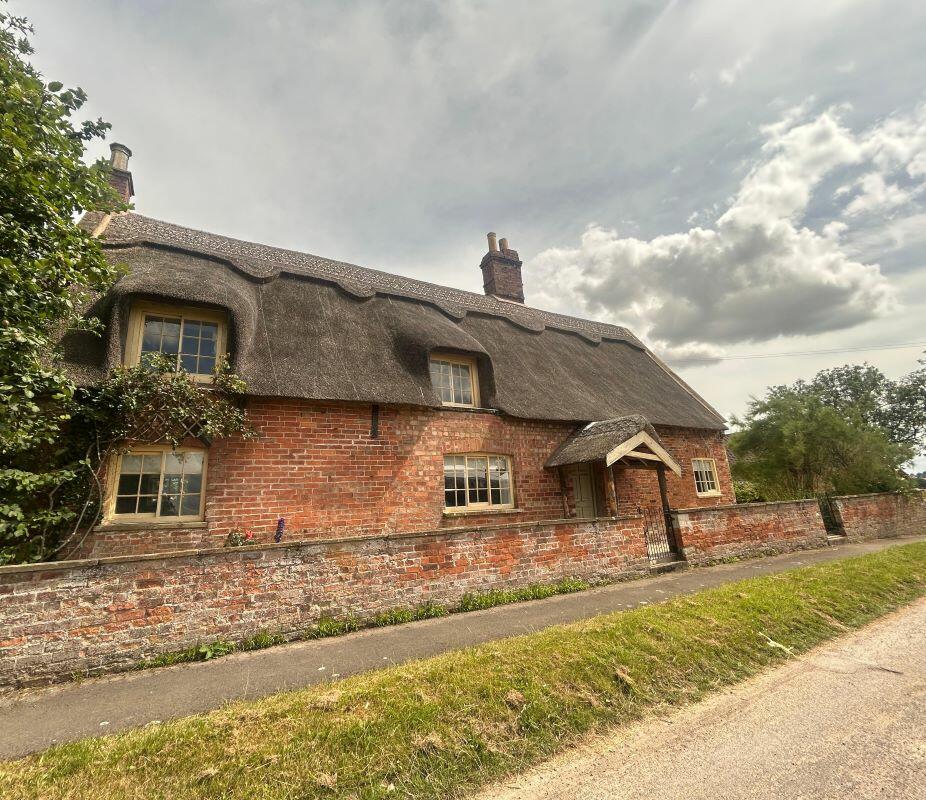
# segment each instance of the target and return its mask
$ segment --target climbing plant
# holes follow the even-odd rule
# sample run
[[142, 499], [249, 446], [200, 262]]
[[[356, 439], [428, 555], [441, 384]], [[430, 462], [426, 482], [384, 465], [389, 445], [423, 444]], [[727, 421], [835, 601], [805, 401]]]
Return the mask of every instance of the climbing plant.
[[74, 551], [100, 518], [105, 487], [104, 472], [113, 457], [137, 444], [163, 444], [176, 447], [193, 438], [207, 445], [218, 439], [233, 436], [249, 439], [257, 434], [247, 419], [244, 403], [245, 384], [223, 363], [217, 367], [211, 384], [204, 385], [163, 357], [148, 357], [142, 365], [116, 368], [98, 385], [76, 391], [70, 423], [63, 429], [62, 445], [47, 452], [57, 467], [41, 482], [24, 480], [4, 487], [23, 510], [19, 535], [0, 538], [0, 562], [45, 560]]
[[[118, 210], [124, 207], [108, 184], [106, 163], [85, 164], [86, 143], [103, 138], [110, 125], [101, 120], [80, 122], [74, 119], [87, 99], [81, 88], [66, 88], [60, 81], [47, 81], [29, 62], [31, 28], [24, 18], [9, 14], [0, 0], [0, 561], [9, 559], [10, 544], [28, 537], [33, 524], [31, 498], [48, 494], [70, 476], [54, 467], [60, 462], [61, 434], [74, 409], [74, 385], [62, 367], [58, 343], [62, 331], [94, 325], [79, 312], [89, 294], [104, 291], [118, 276], [119, 270], [105, 258], [97, 242], [75, 222], [83, 210]], [[58, 512], [44, 508], [38, 512], [43, 524], [55, 522]]]

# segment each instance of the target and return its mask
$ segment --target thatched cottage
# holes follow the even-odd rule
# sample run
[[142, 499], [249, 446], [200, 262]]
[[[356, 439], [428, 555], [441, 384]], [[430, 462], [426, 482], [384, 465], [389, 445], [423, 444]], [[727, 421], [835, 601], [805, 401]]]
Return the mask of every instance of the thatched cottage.
[[[103, 337], [73, 336], [68, 340], [68, 364], [83, 383], [95, 381], [116, 364], [135, 363], [147, 352], [161, 352], [206, 381], [217, 359], [225, 357], [248, 385], [248, 412], [261, 434], [256, 440], [200, 443], [178, 452], [143, 446], [123, 455], [113, 469], [102, 524], [83, 542], [83, 555], [134, 553], [220, 544], [233, 527], [249, 528], [261, 542], [283, 527], [287, 538], [348, 537], [524, 521], [611, 516], [648, 508], [658, 530], [665, 509], [730, 503], [734, 501], [723, 436], [725, 420], [626, 328], [542, 311], [525, 304], [518, 253], [491, 233], [481, 265], [484, 296], [307, 254], [223, 237], [134, 214], [90, 214], [82, 222], [99, 237], [107, 255], [130, 270], [92, 310], [106, 326]], [[133, 192], [128, 148], [113, 144], [113, 182], [128, 199]]]

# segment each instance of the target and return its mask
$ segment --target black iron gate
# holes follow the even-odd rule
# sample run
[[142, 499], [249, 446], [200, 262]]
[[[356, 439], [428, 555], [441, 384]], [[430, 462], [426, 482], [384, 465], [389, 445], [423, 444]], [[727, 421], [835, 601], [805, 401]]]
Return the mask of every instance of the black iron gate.
[[842, 524], [841, 517], [832, 497], [824, 496], [819, 496], [818, 501], [826, 532], [830, 536], [844, 536], [845, 534]]
[[678, 555], [675, 543], [675, 537], [671, 527], [672, 523], [669, 515], [661, 510], [643, 509], [645, 532], [649, 561], [653, 564], [674, 562], [678, 560]]

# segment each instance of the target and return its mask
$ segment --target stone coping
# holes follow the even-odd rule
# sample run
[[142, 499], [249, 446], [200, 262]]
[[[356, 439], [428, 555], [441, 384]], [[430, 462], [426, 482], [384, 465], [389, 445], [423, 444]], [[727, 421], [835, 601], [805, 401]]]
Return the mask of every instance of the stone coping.
[[629, 514], [612, 517], [580, 518], [564, 518], [491, 525], [465, 526], [410, 532], [401, 532], [330, 538], [317, 538], [293, 540], [276, 543], [261, 543], [236, 547], [215, 547], [168, 551], [148, 554], [119, 556], [0, 566], [0, 577], [17, 573], [52, 572], [114, 564], [124, 564], [190, 557], [204, 557], [216, 555], [230, 555], [276, 551], [314, 546], [326, 546], [382, 540], [386, 541], [419, 538], [435, 538], [439, 536], [460, 536], [467, 533], [487, 533], [492, 531], [569, 524], [586, 524], [594, 522], [617, 522], [643, 519], [641, 514]]
[[770, 501], [753, 503], [731, 504], [712, 506], [696, 507], [692, 507], [684, 509], [672, 509], [673, 514], [708, 513], [718, 511], [726, 511], [732, 509], [757, 509], [763, 507], [769, 507], [787, 505], [817, 504], [818, 500], [814, 498], [809, 498], [798, 500]]
[[[875, 492], [858, 494], [841, 496], [834, 496], [830, 499], [837, 500], [847, 500], [874, 497], [890, 496], [909, 497], [911, 495], [904, 491], [896, 490], [889, 492]], [[926, 500], [926, 490], [916, 489], [913, 493], [922, 495], [921, 499]]]

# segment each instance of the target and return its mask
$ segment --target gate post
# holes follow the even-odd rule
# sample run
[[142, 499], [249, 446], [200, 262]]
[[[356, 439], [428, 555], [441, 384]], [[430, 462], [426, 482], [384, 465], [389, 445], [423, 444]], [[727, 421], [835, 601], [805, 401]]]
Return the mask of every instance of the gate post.
[[681, 543], [673, 521], [668, 498], [665, 474], [665, 465], [660, 462], [656, 466], [659, 487], [663, 514], [665, 521], [666, 533], [671, 535], [671, 543], [677, 555], [681, 556], [682, 552]]

